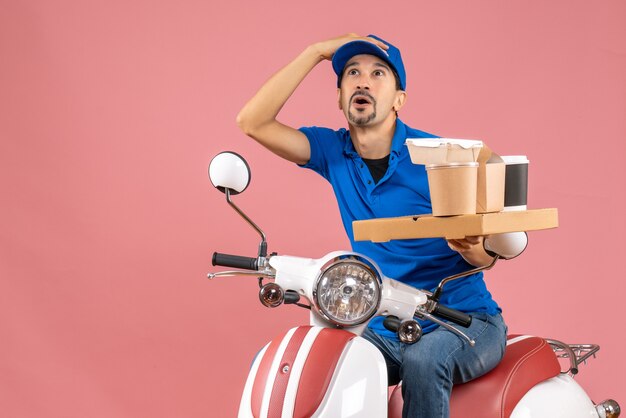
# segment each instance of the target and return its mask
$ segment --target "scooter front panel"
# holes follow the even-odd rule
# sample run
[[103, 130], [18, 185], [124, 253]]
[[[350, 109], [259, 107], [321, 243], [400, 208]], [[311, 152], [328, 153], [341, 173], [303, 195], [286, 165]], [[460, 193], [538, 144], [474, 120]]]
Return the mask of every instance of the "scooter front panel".
[[[342, 417], [334, 411], [325, 415], [318, 415], [321, 408], [335, 397], [329, 395], [337, 381], [337, 370], [347, 365], [352, 370], [357, 363], [362, 370], [364, 365], [371, 364], [371, 354], [365, 361], [361, 349], [352, 349], [350, 357], [355, 357], [349, 361], [345, 360], [346, 352], [351, 345], [352, 340], [358, 338], [357, 348], [367, 344], [380, 356], [376, 348], [369, 343], [352, 333], [343, 330], [304, 326], [290, 330], [267, 345], [253, 364], [240, 405], [239, 418], [269, 418], [292, 417], [308, 418], [312, 416]], [[386, 395], [386, 373], [382, 388]], [[346, 386], [344, 377], [339, 386]]]
[[387, 418], [387, 400], [388, 394], [386, 365], [383, 357], [379, 350], [368, 341], [360, 337], [356, 337], [349, 342], [342, 354], [324, 398], [318, 410], [310, 417], [315, 418]]
[[[311, 327], [300, 327], [291, 329], [281, 337], [275, 339], [270, 343], [268, 348], [259, 365], [252, 389], [251, 400], [252, 413], [255, 418], [268, 417], [270, 401], [276, 377], [279, 372], [280, 361], [293, 337], [299, 329], [307, 330]], [[302, 337], [302, 330], [297, 337]]]
[[306, 358], [302, 363], [294, 364], [295, 371], [290, 382], [283, 411], [283, 417], [311, 417], [321, 404], [329, 387], [333, 375], [347, 344], [356, 336], [349, 332], [341, 330], [324, 328], [318, 334], [310, 349]]
[[[247, 379], [240, 405], [238, 416], [240, 418], [257, 418], [268, 417], [269, 405], [274, 383], [279, 366], [287, 347], [298, 328], [292, 328], [282, 335], [274, 339], [261, 350], [254, 361]], [[308, 330], [312, 328], [307, 326], [301, 328]]]
[[[296, 329], [287, 345], [279, 362], [275, 373], [268, 405], [268, 418], [283, 416], [283, 409], [286, 399], [294, 396], [290, 394], [287, 396], [288, 383], [298, 380], [298, 376], [293, 374], [299, 371], [295, 363], [297, 359], [299, 364], [304, 363], [305, 353], [309, 351], [308, 346], [303, 344], [305, 339], [313, 328], [303, 326]], [[314, 332], [314, 336], [309, 340], [314, 340], [318, 333]], [[293, 382], [290, 386], [294, 387]]]
[[243, 392], [239, 407], [238, 418], [254, 418], [252, 411], [252, 392], [254, 383], [261, 361], [264, 357], [271, 343], [268, 343], [257, 355], [250, 369]]

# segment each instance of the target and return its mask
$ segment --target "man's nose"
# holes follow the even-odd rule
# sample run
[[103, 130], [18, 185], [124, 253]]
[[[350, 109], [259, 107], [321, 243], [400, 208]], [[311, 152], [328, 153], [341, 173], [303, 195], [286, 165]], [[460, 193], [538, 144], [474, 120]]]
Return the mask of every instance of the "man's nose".
[[357, 81], [357, 85], [356, 88], [360, 90], [363, 89], [369, 90], [369, 81], [367, 77], [367, 76], [362, 74]]

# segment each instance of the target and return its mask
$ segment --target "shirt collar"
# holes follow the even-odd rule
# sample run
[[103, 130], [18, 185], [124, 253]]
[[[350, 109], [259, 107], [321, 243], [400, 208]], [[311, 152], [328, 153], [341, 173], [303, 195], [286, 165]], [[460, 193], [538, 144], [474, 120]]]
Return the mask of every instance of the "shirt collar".
[[[407, 134], [406, 131], [406, 125], [398, 118], [396, 118], [396, 124], [394, 134], [392, 140], [390, 154], [396, 155], [396, 156], [400, 154], [402, 150], [405, 143]], [[344, 154], [353, 158], [358, 156], [350, 137], [350, 131], [346, 129], [346, 139], [344, 147]]]
[[398, 118], [396, 118], [396, 126], [392, 140], [391, 149], [391, 154], [398, 156], [402, 151], [406, 141], [407, 135], [406, 129], [406, 125]]

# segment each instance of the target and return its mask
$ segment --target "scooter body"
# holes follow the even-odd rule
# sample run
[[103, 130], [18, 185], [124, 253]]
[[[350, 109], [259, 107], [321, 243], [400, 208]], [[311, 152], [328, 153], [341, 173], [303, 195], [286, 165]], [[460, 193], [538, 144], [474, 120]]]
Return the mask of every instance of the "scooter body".
[[387, 417], [387, 378], [385, 362], [381, 354], [370, 342], [347, 331], [318, 327], [301, 326], [293, 329], [269, 343], [257, 356], [247, 379], [240, 405], [238, 418], [305, 417]]
[[539, 383], [529, 390], [517, 405], [510, 416], [512, 418], [542, 418], [546, 417], [557, 418], [595, 418], [599, 416], [597, 408], [579, 384], [569, 374], [559, 374], [559, 375]]
[[[378, 349], [365, 339], [343, 330], [310, 326], [301, 326], [290, 330], [265, 346], [257, 356], [247, 379], [239, 409], [239, 418], [309, 417], [366, 418], [400, 418], [402, 407], [400, 388], [396, 388], [388, 403], [388, 391], [386, 365]], [[569, 375], [556, 371], [540, 357], [546, 353], [538, 353], [534, 346], [517, 359], [513, 372], [502, 371], [497, 368], [485, 377], [457, 387], [452, 391], [451, 418], [605, 418], [580, 385]], [[554, 373], [558, 375], [538, 382], [528, 389], [528, 380], [535, 381]], [[515, 401], [515, 396], [520, 390], [524, 392], [519, 400]], [[499, 386], [495, 391], [491, 388], [495, 384]], [[551, 363], [557, 363], [555, 354]], [[508, 368], [507, 363], [498, 368]], [[523, 364], [532, 356], [529, 364]]]

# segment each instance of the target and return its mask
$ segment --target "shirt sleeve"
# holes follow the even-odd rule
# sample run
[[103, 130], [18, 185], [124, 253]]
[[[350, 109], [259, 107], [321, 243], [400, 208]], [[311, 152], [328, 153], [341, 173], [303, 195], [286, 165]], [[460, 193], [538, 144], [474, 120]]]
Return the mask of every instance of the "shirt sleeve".
[[312, 127], [302, 127], [298, 129], [304, 133], [308, 140], [310, 145], [310, 158], [308, 162], [300, 167], [311, 169], [329, 180], [328, 161], [329, 152], [337, 151], [334, 149], [338, 144], [335, 132], [328, 128]]

